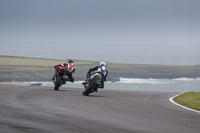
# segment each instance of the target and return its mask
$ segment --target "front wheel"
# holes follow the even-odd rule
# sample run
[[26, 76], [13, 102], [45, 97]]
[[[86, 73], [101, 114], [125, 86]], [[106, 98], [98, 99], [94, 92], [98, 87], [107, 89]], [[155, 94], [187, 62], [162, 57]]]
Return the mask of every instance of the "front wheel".
[[88, 88], [87, 87], [86, 91], [83, 92], [83, 95], [88, 96], [92, 91], [92, 90], [96, 83], [92, 81], [91, 81]]
[[62, 77], [58, 76], [57, 75], [56, 80], [54, 84], [55, 84], [54, 90], [57, 90], [55, 91], [59, 90], [59, 88], [61, 85]]

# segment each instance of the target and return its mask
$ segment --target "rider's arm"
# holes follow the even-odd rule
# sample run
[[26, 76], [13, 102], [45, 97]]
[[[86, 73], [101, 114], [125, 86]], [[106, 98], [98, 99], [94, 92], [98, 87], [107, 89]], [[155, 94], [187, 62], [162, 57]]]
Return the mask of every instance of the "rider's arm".
[[98, 69], [98, 66], [95, 66], [97, 67], [91, 68], [89, 70], [90, 72]]
[[57, 64], [59, 65], [55, 65], [54, 67], [55, 69], [65, 66], [63, 64]]

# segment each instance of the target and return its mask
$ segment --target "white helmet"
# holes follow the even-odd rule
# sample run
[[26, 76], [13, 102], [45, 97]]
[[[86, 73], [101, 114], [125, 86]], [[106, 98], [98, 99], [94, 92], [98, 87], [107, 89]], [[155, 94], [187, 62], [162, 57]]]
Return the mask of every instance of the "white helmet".
[[102, 66], [106, 66], [106, 63], [104, 62], [100, 62], [99, 65]]

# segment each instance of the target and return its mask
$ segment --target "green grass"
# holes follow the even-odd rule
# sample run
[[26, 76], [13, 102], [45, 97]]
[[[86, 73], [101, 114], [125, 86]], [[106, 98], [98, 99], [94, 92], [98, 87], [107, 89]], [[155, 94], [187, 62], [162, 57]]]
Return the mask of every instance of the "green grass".
[[196, 110], [200, 111], [200, 92], [188, 92], [183, 94], [182, 94], [174, 98], [173, 100], [178, 103], [186, 107]]
[[[31, 58], [15, 57], [11, 57], [7, 56], [9, 57], [0, 56], [0, 65], [5, 65], [20, 66], [55, 66], [53, 65], [67, 62], [66, 60], [55, 60], [47, 59]], [[89, 64], [93, 64], [93, 62], [89, 61], [75, 61], [75, 64], [78, 65]]]
[[[54, 65], [67, 62], [66, 60], [57, 60], [49, 59], [33, 58], [17, 57], [5, 56], [0, 56], [0, 81], [6, 81], [19, 80], [21, 81], [25, 79], [34, 80], [38, 81], [42, 79], [42, 81], [46, 81], [45, 80], [49, 81], [51, 78], [54, 72], [54, 68], [53, 67]], [[133, 64], [113, 63], [107, 62], [107, 67], [109, 72], [107, 80], [114, 81], [118, 80], [120, 78], [118, 77], [137, 78], [173, 78], [188, 77], [192, 77], [194, 78], [199, 76], [200, 74], [200, 65], [190, 66], [165, 65], [143, 64]], [[90, 61], [78, 60], [74, 60], [75, 68], [76, 66], [76, 71], [74, 74], [75, 79], [78, 80], [83, 80], [85, 79], [85, 75], [89, 68], [93, 67], [97, 65], [98, 65], [98, 61]]]
[[[32, 58], [16, 57], [4, 56], [0, 56], [0, 80], [3, 81], [9, 80], [7, 81], [18, 80], [41, 80], [45, 81], [45, 80], [49, 81], [50, 80], [51, 81], [52, 76], [54, 73], [54, 66], [58, 64], [65, 63], [68, 61], [66, 60], [58, 60], [44, 59]], [[84, 75], [87, 72], [88, 68], [93, 66], [97, 63], [95, 62], [88, 61], [74, 60], [76, 69], [76, 74], [74, 75], [78, 76], [78, 73], [83, 73], [84, 71]]]

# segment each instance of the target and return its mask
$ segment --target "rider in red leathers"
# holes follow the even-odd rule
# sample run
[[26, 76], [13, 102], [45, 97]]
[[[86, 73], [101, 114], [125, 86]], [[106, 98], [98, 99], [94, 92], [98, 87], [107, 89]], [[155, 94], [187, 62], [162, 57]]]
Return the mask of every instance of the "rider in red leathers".
[[56, 75], [57, 75], [58, 71], [61, 67], [64, 68], [62, 67], [67, 68], [67, 70], [66, 68], [68, 78], [65, 80], [72, 82], [74, 82], [74, 78], [72, 74], [73, 73], [75, 72], [75, 68], [73, 60], [69, 60], [68, 63], [60, 64], [59, 64], [55, 66], [54, 65], [55, 70], [55, 74], [53, 76], [52, 80], [54, 80]]

